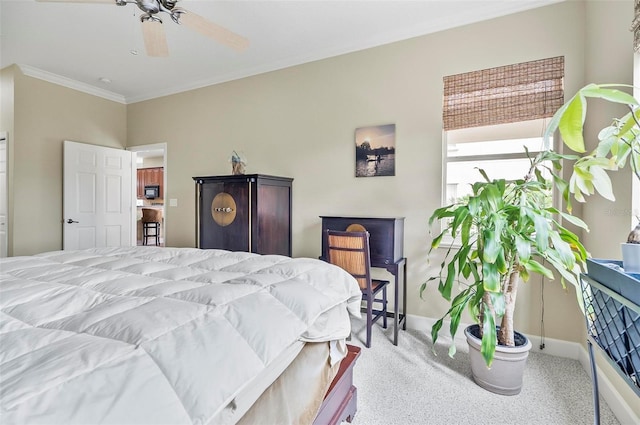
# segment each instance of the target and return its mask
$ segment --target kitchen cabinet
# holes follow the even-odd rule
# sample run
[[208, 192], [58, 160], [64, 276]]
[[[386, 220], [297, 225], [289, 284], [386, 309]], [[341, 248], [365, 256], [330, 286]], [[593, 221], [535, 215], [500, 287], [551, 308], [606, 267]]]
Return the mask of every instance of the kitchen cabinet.
[[159, 198], [162, 199], [164, 198], [163, 184], [163, 167], [153, 167], [151, 168], [143, 168], [137, 170], [137, 199], [144, 199], [144, 187], [148, 185], [159, 185]]
[[196, 184], [196, 228], [197, 247], [205, 249], [220, 249], [250, 252], [261, 254], [275, 254], [291, 256], [292, 188], [292, 178], [271, 176], [254, 174], [255, 175], [241, 175], [198, 177], [193, 177]]

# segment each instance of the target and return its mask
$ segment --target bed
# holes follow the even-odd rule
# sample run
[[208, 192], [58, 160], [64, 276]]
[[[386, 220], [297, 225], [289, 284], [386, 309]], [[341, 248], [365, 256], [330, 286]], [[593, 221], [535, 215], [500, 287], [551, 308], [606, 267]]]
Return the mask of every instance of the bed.
[[[312, 423], [320, 411], [337, 421], [352, 417], [355, 412], [326, 412], [329, 395], [341, 374], [340, 362], [350, 354], [344, 341], [350, 333], [349, 314], [359, 316], [361, 292], [355, 280], [343, 270], [316, 259], [186, 248], [122, 247], [45, 253], [33, 256], [5, 258], [0, 263], [0, 417], [3, 423], [83, 424], [104, 423], [193, 424]], [[355, 398], [337, 404], [349, 403], [355, 410]], [[349, 398], [355, 391], [348, 382]]]

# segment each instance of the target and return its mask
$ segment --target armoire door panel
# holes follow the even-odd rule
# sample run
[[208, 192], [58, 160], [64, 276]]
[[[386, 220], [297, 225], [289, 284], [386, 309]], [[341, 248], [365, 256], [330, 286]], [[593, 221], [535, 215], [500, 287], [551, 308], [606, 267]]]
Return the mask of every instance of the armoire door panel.
[[255, 234], [259, 236], [253, 239], [254, 251], [274, 254], [279, 253], [288, 252], [290, 245], [290, 241], [282, 235], [288, 235], [290, 230], [291, 217], [290, 216], [290, 202], [291, 188], [286, 186], [259, 184], [257, 194], [257, 216]]
[[[202, 213], [200, 219], [200, 248], [209, 249], [224, 249], [234, 251], [248, 251], [249, 245], [249, 212], [247, 200], [248, 192], [248, 183], [236, 183], [210, 182], [202, 185], [202, 198], [201, 203]], [[214, 218], [216, 211], [212, 211], [212, 204], [215, 197], [221, 193], [225, 193], [231, 196], [235, 202], [236, 208], [235, 217], [231, 223], [223, 225], [218, 224]]]

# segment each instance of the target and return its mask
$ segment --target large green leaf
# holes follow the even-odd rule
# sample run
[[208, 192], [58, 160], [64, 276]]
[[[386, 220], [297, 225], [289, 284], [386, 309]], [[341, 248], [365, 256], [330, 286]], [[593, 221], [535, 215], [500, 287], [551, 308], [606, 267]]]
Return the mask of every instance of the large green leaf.
[[543, 216], [536, 212], [531, 212], [529, 216], [533, 221], [535, 228], [535, 232], [536, 248], [540, 251], [545, 251], [548, 247], [548, 238], [549, 224], [546, 217]]
[[439, 332], [443, 325], [443, 318], [442, 318], [438, 320], [437, 320], [432, 327], [431, 332], [433, 346], [435, 349], [436, 340], [437, 342]]
[[[611, 85], [600, 85], [590, 84], [579, 91], [583, 96], [588, 97], [605, 99], [611, 102], [624, 104], [627, 105], [637, 105], [638, 101], [631, 95], [625, 92], [615, 89], [605, 88]], [[633, 86], [623, 86], [631, 88]]]
[[[622, 137], [633, 128], [636, 127], [637, 129], [637, 122], [640, 121], [640, 108], [636, 108], [633, 112], [626, 115], [621, 119], [621, 126], [618, 133], [620, 137]], [[599, 134], [599, 139], [602, 140], [602, 139]]]
[[497, 267], [494, 263], [482, 262], [483, 284], [485, 291], [494, 292], [498, 292], [500, 289], [500, 277], [498, 272]]
[[486, 363], [487, 367], [491, 367], [493, 360], [497, 343], [497, 336], [496, 331], [495, 320], [492, 315], [486, 315], [485, 320], [483, 324], [483, 334], [481, 344], [481, 353]]
[[[452, 306], [449, 313], [451, 319], [450, 324], [450, 335], [452, 340], [454, 340], [460, 323], [461, 315], [465, 308], [468, 302], [471, 297], [469, 288], [460, 293], [452, 302]], [[452, 343], [448, 354], [452, 357], [455, 353], [455, 343]]]
[[466, 208], [458, 208], [455, 214], [452, 222], [450, 227], [451, 229], [451, 234], [454, 239], [457, 235], [457, 230], [459, 226], [463, 224], [465, 220], [469, 215], [469, 210]]
[[492, 212], [498, 210], [502, 202], [502, 194], [498, 188], [495, 184], [487, 184], [479, 197], [482, 203], [480, 207], [484, 207], [487, 213]]
[[483, 251], [483, 261], [491, 263], [495, 262], [502, 248], [500, 241], [500, 235], [493, 229], [484, 229], [482, 233], [484, 250]]
[[588, 256], [586, 249], [580, 241], [577, 235], [562, 226], [558, 225], [558, 230], [562, 238], [570, 244], [573, 250], [576, 260], [579, 261], [584, 262]]
[[496, 293], [489, 293], [493, 309], [496, 317], [502, 317], [505, 313], [506, 306], [504, 294], [501, 292]]
[[464, 246], [465, 245], [469, 244], [469, 238], [471, 233], [471, 229], [473, 224], [473, 218], [471, 214], [470, 214], [468, 215], [467, 215], [461, 227], [461, 242]]
[[550, 233], [550, 237], [553, 244], [553, 248], [552, 249], [558, 256], [563, 265], [570, 268], [574, 264], [575, 260], [573, 253], [569, 244], [563, 240], [558, 232], [554, 231]]
[[[468, 260], [468, 255], [472, 247], [471, 245], [467, 244], [463, 244], [460, 249], [458, 253], [458, 270], [462, 271], [469, 268]], [[470, 271], [464, 274], [465, 278], [468, 278]]]
[[472, 216], [476, 216], [478, 215], [478, 211], [480, 211], [480, 202], [478, 198], [479, 197], [473, 196], [475, 197], [470, 197], [468, 201], [468, 205], [469, 211]]
[[543, 138], [544, 144], [543, 149], [548, 150], [553, 149], [553, 140], [555, 131], [558, 129], [560, 121], [571, 102], [567, 102], [559, 108], [550, 120], [547, 125], [545, 130], [543, 134]]
[[574, 172], [570, 179], [570, 185], [576, 199], [580, 200], [580, 198], [585, 199], [580, 195], [585, 194], [589, 195], [594, 193], [594, 188], [592, 182], [593, 177], [591, 172], [586, 168], [581, 168], [578, 163], [574, 167]]
[[429, 219], [429, 225], [431, 226], [435, 220], [438, 220], [450, 217], [453, 217], [455, 214], [454, 209], [457, 207], [454, 205], [448, 205], [448, 206], [437, 208], [433, 213]]
[[440, 244], [442, 239], [448, 232], [449, 231], [443, 231], [432, 240], [431, 247], [432, 250], [438, 248]]
[[439, 287], [439, 290], [442, 296], [447, 300], [451, 300], [451, 295], [453, 284], [455, 277], [455, 262], [451, 261], [448, 265], [447, 270], [447, 275], [444, 284]]
[[583, 126], [586, 110], [585, 99], [579, 92], [568, 104], [566, 109], [560, 119], [558, 126], [560, 133], [565, 144], [574, 151], [582, 153], [585, 152], [585, 146], [583, 136]]
[[534, 272], [542, 275], [550, 279], [554, 279], [554, 276], [551, 270], [545, 267], [537, 261], [531, 259], [528, 261], [521, 261], [522, 266], [526, 268], [530, 272]]
[[531, 254], [531, 247], [530, 243], [519, 234], [514, 237], [517, 252], [520, 259], [525, 261], [529, 259]]
[[583, 229], [589, 230], [588, 229], [588, 227], [586, 223], [582, 220], [581, 219], [570, 214], [558, 211], [562, 218], [575, 225]]
[[501, 244], [500, 246], [500, 250], [495, 262], [498, 272], [502, 275], [506, 273], [509, 267], [509, 265], [506, 260], [504, 250]]
[[563, 278], [562, 283], [563, 288], [564, 286], [564, 279], [576, 286], [578, 285], [578, 281], [575, 273], [571, 271], [566, 269], [564, 265], [559, 262], [558, 259], [553, 256], [547, 256], [546, 258], [560, 274]]
[[604, 169], [596, 166], [589, 167], [593, 177], [592, 183], [595, 189], [602, 196], [606, 199], [611, 201], [615, 201], [615, 198], [610, 178]]

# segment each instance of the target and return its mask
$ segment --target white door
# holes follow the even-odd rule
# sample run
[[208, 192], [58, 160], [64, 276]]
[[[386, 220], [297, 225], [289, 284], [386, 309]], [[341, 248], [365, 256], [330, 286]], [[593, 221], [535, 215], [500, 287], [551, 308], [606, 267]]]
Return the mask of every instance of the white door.
[[0, 133], [0, 257], [7, 257], [8, 239], [8, 235], [7, 231], [8, 227], [8, 197], [7, 174], [7, 133]]
[[64, 141], [63, 228], [63, 249], [68, 250], [98, 247], [127, 246], [135, 245], [133, 204], [134, 195], [133, 191], [135, 174], [134, 154], [129, 151], [74, 142]]

